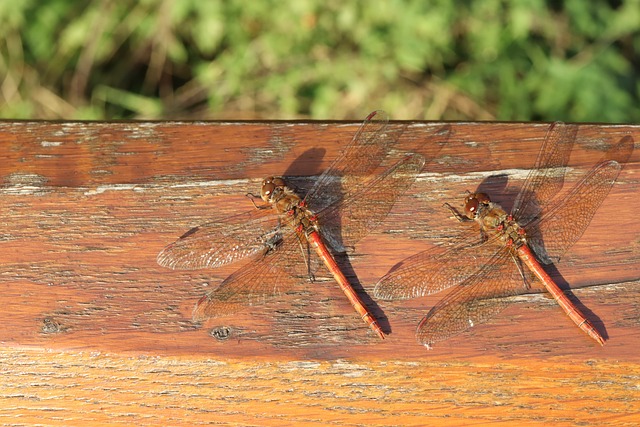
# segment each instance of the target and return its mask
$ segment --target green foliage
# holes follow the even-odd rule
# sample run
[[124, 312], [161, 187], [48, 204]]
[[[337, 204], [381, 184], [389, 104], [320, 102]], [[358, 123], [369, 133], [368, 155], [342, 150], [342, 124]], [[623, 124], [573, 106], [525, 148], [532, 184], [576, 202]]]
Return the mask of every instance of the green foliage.
[[148, 0], [20, 1], [0, 3], [0, 117], [22, 118], [109, 119], [130, 118], [288, 118], [357, 119], [377, 108], [387, 109], [393, 118], [600, 121], [604, 122], [640, 122], [639, 98], [640, 0], [595, 1], [495, 0], [454, 2], [439, 0], [338, 1]]

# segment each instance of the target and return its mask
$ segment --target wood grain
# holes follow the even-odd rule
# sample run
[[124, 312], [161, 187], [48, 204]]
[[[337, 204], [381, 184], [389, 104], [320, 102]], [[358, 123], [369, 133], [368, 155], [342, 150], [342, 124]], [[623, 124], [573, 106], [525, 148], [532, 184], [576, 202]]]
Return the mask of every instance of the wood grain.
[[[285, 174], [300, 188], [307, 188], [357, 131], [357, 123], [259, 122], [164, 122], [160, 123], [0, 122], [0, 158], [3, 268], [1, 272], [0, 349], [2, 376], [0, 383], [0, 425], [278, 425], [482, 425], [501, 422], [522, 425], [636, 425], [640, 417], [640, 356], [640, 246], [639, 229], [640, 153], [637, 149], [582, 238], [549, 273], [575, 296], [587, 315], [608, 341], [601, 349], [573, 325], [554, 302], [540, 294], [520, 296], [500, 316], [428, 351], [414, 341], [417, 322], [442, 295], [400, 302], [367, 300], [390, 337], [382, 343], [360, 320], [328, 274], [264, 305], [200, 325], [190, 322], [194, 302], [239, 267], [234, 265], [214, 270], [174, 271], [157, 266], [156, 253], [191, 227], [252, 209], [244, 194], [256, 191], [263, 176]], [[459, 204], [465, 190], [486, 189], [507, 208], [535, 159], [549, 124], [395, 122], [406, 129], [397, 146], [398, 152], [419, 151], [430, 160], [415, 186], [396, 205], [388, 220], [340, 261], [365, 293], [394, 264], [417, 251], [445, 243], [462, 230], [442, 204]], [[582, 124], [572, 156], [565, 191], [600, 159], [603, 148], [628, 134], [640, 141], [640, 126]], [[451, 133], [441, 149], [430, 138], [445, 129]]]

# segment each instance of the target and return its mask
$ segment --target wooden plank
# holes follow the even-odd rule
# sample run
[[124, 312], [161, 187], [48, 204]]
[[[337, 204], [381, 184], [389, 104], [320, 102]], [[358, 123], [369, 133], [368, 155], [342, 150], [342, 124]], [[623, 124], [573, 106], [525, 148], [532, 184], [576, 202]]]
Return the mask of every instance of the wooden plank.
[[[518, 297], [502, 315], [427, 352], [412, 336], [419, 320], [442, 295], [397, 302], [367, 300], [390, 336], [383, 343], [362, 323], [334, 283], [325, 276], [263, 306], [197, 325], [190, 321], [192, 307], [200, 297], [239, 267], [192, 271], [172, 271], [156, 265], [156, 253], [191, 227], [252, 208], [244, 193], [256, 192], [263, 176], [283, 174], [305, 189], [357, 131], [357, 123], [255, 122], [144, 123], [2, 122], [0, 126], [0, 163], [3, 222], [0, 243], [3, 256], [0, 355], [2, 362], [0, 425], [130, 424], [134, 419], [138, 425], [348, 425], [427, 425], [473, 425], [500, 422], [565, 425], [633, 425], [640, 411], [638, 385], [640, 242], [636, 217], [640, 177], [639, 154], [635, 152], [583, 237], [549, 273], [572, 291], [608, 343], [600, 349], [568, 320], [555, 303], [539, 294]], [[407, 127], [397, 149], [422, 152], [431, 160], [408, 195], [403, 196], [381, 228], [361, 241], [354, 253], [340, 260], [366, 293], [391, 266], [415, 252], [449, 240], [462, 229], [441, 203], [458, 204], [465, 190], [474, 190], [479, 183], [507, 208], [536, 156], [548, 124], [398, 122], [393, 125]], [[600, 159], [602, 148], [628, 134], [640, 141], [639, 126], [583, 124], [571, 158], [566, 190]], [[446, 145], [439, 150], [428, 138], [444, 128], [452, 131]]]

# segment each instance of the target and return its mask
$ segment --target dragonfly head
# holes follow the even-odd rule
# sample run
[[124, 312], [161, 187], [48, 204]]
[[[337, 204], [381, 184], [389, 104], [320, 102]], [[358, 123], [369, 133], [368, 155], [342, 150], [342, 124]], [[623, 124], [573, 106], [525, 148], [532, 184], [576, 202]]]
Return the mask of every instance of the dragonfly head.
[[274, 197], [277, 197], [278, 194], [282, 194], [284, 192], [285, 182], [281, 177], [268, 177], [263, 180], [261, 190], [261, 198], [266, 202], [270, 202], [274, 200]]
[[480, 208], [484, 206], [488, 206], [491, 201], [489, 197], [486, 193], [472, 193], [467, 196], [464, 201], [464, 207], [465, 215], [470, 219], [475, 219], [477, 215]]

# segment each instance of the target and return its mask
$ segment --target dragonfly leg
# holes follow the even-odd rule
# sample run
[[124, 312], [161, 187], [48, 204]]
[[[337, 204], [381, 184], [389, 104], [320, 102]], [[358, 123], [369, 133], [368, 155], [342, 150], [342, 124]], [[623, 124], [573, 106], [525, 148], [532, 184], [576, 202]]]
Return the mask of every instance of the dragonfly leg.
[[315, 277], [311, 269], [311, 248], [309, 243], [302, 233], [296, 233], [298, 239], [299, 247], [303, 257], [307, 271], [307, 274], [311, 283], [315, 281]]
[[[473, 222], [474, 220], [469, 218], [465, 215], [462, 214], [455, 208], [448, 203], [444, 203], [443, 206], [447, 208], [451, 213], [454, 217], [456, 219], [460, 222]], [[480, 245], [488, 240], [488, 236], [482, 227], [480, 230], [480, 237], [481, 237], [480, 241], [473, 245], [474, 246]]]
[[253, 206], [257, 209], [271, 209], [272, 205], [271, 204], [257, 205], [255, 201], [255, 199], [257, 199], [262, 200], [260, 196], [255, 195], [249, 192], [244, 195], [252, 202]]
[[519, 257], [512, 253], [511, 252], [511, 256], [523, 281], [524, 288], [528, 290], [531, 289], [531, 284], [527, 278], [525, 273], [525, 269], [523, 267], [522, 262]]
[[460, 222], [466, 222], [473, 221], [473, 220], [462, 214], [458, 212], [459, 211], [448, 203], [444, 203], [443, 206], [447, 208], [451, 213], [454, 217], [456, 219]]

